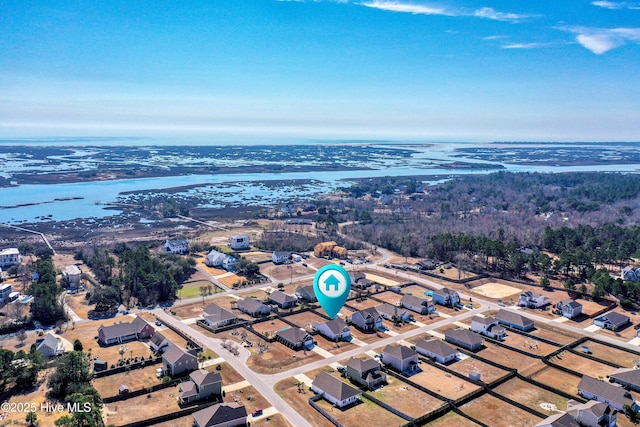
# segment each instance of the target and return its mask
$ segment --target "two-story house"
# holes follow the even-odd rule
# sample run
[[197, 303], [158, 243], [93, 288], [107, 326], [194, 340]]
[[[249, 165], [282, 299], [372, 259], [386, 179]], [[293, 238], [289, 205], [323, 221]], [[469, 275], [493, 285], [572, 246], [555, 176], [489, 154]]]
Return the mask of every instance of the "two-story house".
[[216, 372], [210, 372], [200, 369], [189, 373], [190, 380], [180, 383], [179, 386], [178, 399], [180, 404], [186, 404], [205, 399], [211, 396], [222, 396], [222, 378], [220, 374]]

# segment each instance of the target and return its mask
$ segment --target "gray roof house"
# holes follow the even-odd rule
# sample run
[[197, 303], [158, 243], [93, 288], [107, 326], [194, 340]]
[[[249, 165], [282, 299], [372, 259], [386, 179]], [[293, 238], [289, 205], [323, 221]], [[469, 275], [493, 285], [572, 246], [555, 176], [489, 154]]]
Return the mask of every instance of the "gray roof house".
[[406, 322], [410, 321], [411, 315], [407, 310], [401, 307], [391, 304], [387, 303], [383, 303], [375, 307], [377, 311], [383, 318], [391, 321]]
[[636, 397], [621, 386], [611, 384], [586, 375], [584, 375], [578, 385], [578, 394], [588, 399], [595, 400], [605, 403], [620, 411], [624, 411], [624, 405], [629, 405], [634, 411], [638, 411], [638, 403]]
[[383, 321], [381, 316], [377, 310], [373, 306], [365, 309], [353, 313], [351, 317], [351, 322], [358, 327], [361, 331], [373, 331], [382, 328]]
[[226, 427], [245, 426], [247, 421], [247, 412], [245, 407], [233, 402], [230, 403], [222, 403], [213, 405], [196, 412], [193, 414], [195, 427]]
[[181, 254], [188, 253], [189, 250], [188, 245], [188, 239], [180, 239], [176, 240], [167, 240], [165, 244], [165, 248], [167, 252], [172, 253], [176, 253]]
[[236, 323], [238, 319], [236, 315], [229, 311], [217, 305], [217, 304], [212, 303], [203, 309], [203, 316], [205, 323], [209, 326], [213, 328], [217, 328], [231, 324]]
[[340, 408], [358, 401], [359, 397], [362, 393], [361, 391], [352, 387], [333, 376], [325, 372], [320, 372], [313, 381], [312, 384], [311, 389], [318, 394], [322, 394], [323, 398]]
[[519, 330], [526, 331], [532, 330], [535, 326], [534, 321], [528, 318], [517, 313], [502, 309], [501, 308], [495, 316], [499, 323]]
[[409, 374], [417, 372], [420, 370], [418, 363], [418, 353], [414, 350], [408, 347], [400, 345], [387, 345], [383, 350], [381, 359], [383, 363], [392, 367], [400, 372]]
[[593, 324], [600, 327], [614, 331], [618, 331], [630, 323], [630, 317], [616, 312], [610, 312], [606, 314], [598, 317], [593, 320]]
[[347, 341], [351, 339], [351, 332], [350, 328], [344, 320], [338, 317], [333, 319], [326, 322], [317, 324], [313, 326], [313, 329], [318, 332], [322, 335], [331, 340], [337, 341], [342, 340]]
[[428, 314], [434, 312], [435, 310], [434, 304], [427, 300], [413, 295], [405, 294], [399, 302], [401, 306], [412, 311], [416, 312], [420, 314]]
[[190, 380], [180, 383], [178, 397], [180, 404], [185, 404], [200, 400], [205, 399], [211, 396], [221, 396], [222, 392], [222, 378], [220, 374], [216, 372], [210, 372], [200, 369], [189, 373]]
[[267, 315], [270, 313], [270, 308], [259, 300], [255, 298], [243, 298], [245, 299], [238, 300], [236, 305], [239, 310], [252, 316], [257, 317]]
[[617, 410], [606, 404], [592, 400], [585, 403], [581, 403], [571, 399], [567, 403], [567, 411], [551, 415], [534, 426], [535, 427], [617, 427]]
[[316, 302], [317, 300], [313, 286], [314, 285], [308, 285], [306, 286], [301, 286], [296, 289], [295, 294], [296, 295], [298, 299], [300, 299], [304, 300], [308, 302]]
[[163, 353], [162, 358], [163, 366], [166, 374], [170, 376], [178, 376], [183, 373], [192, 371], [198, 369], [198, 362], [196, 356], [175, 345], [172, 345]]
[[45, 357], [50, 358], [64, 353], [64, 348], [63, 344], [61, 340], [50, 333], [47, 333], [42, 341], [37, 345], [36, 350], [41, 353]]
[[275, 290], [269, 294], [268, 302], [272, 303], [276, 305], [281, 309], [288, 309], [294, 307], [297, 303], [297, 299], [295, 296], [289, 295], [279, 290]]
[[571, 319], [578, 316], [582, 313], [582, 305], [576, 301], [570, 298], [559, 301], [556, 303], [555, 308], [556, 312], [567, 318]]
[[494, 339], [501, 340], [506, 336], [506, 332], [504, 327], [500, 326], [498, 320], [492, 317], [486, 317], [474, 316], [472, 319], [471, 330], [489, 337]]
[[629, 388], [635, 391], [640, 391], [640, 370], [633, 368], [619, 368], [612, 373], [608, 375], [609, 382], [617, 383]]
[[415, 344], [415, 348], [416, 352], [433, 359], [439, 363], [444, 364], [456, 359], [458, 350], [452, 347], [443, 341], [438, 339], [429, 339], [431, 340], [420, 339]]
[[222, 266], [225, 259], [226, 259], [227, 255], [221, 252], [215, 250], [211, 250], [208, 254], [205, 260], [205, 264], [210, 267], [220, 267]]
[[350, 379], [354, 382], [371, 390], [379, 385], [387, 382], [386, 374], [381, 371], [381, 366], [379, 362], [371, 358], [363, 359], [352, 357], [347, 363], [345, 373], [346, 377]]
[[464, 348], [471, 351], [474, 351], [482, 347], [483, 343], [483, 338], [479, 335], [471, 331], [464, 329], [450, 329], [445, 332], [445, 339], [446, 341]]
[[160, 332], [156, 332], [149, 342], [150, 347], [156, 352], [158, 352], [165, 349], [169, 346], [170, 343], [168, 339]]
[[275, 334], [277, 339], [282, 342], [286, 345], [294, 349], [298, 349], [309, 346], [313, 345], [313, 339], [304, 329], [293, 327], [279, 331]]
[[107, 326], [100, 326], [98, 329], [99, 342], [104, 345], [120, 344], [129, 341], [148, 338], [152, 337], [155, 332], [155, 329], [141, 317], [137, 316], [132, 322], [122, 322]]
[[435, 304], [439, 304], [445, 306], [453, 306], [458, 304], [460, 299], [457, 291], [446, 288], [438, 289], [432, 292], [432, 299]]

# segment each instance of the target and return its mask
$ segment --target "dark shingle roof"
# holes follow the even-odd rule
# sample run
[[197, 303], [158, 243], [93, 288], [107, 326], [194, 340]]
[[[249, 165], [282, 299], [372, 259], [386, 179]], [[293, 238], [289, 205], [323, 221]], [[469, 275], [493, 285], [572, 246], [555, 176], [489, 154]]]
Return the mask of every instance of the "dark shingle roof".
[[261, 306], [269, 308], [267, 306], [262, 303], [263, 302], [255, 298], [246, 298], [237, 301], [237, 307], [246, 309], [247, 311], [254, 312], [259, 311], [257, 310], [261, 308]]
[[396, 316], [400, 317], [404, 316], [408, 311], [404, 308], [400, 307], [387, 303], [383, 303], [375, 307], [376, 311], [381, 314], [385, 314], [389, 316]]
[[472, 322], [476, 322], [480, 323], [484, 325], [490, 325], [497, 322], [497, 320], [495, 318], [491, 317], [483, 317], [475, 316], [472, 318]]
[[437, 355], [444, 358], [457, 354], [458, 350], [450, 346], [441, 340], [437, 339], [425, 340], [426, 339], [421, 339], [415, 343], [416, 349], [420, 349]]
[[246, 408], [234, 402], [226, 403], [216, 404], [196, 412], [193, 415], [195, 420], [200, 427], [205, 427], [241, 419], [247, 416]]
[[190, 377], [193, 382], [199, 386], [205, 386], [219, 382], [223, 381], [222, 380], [221, 374], [216, 372], [209, 372], [203, 369], [199, 369], [191, 373]]
[[466, 344], [473, 347], [482, 343], [483, 341], [482, 337], [475, 333], [465, 329], [451, 329], [446, 331], [445, 332], [445, 338], [449, 338]]
[[517, 325], [521, 327], [527, 327], [534, 324], [534, 321], [526, 317], [516, 313], [502, 309], [498, 311], [495, 317], [500, 321], [511, 324]]
[[621, 314], [616, 312], [609, 312], [611, 313], [607, 313], [604, 317], [608, 317], [607, 318], [613, 325], [617, 326], [621, 326], [629, 322], [630, 321], [630, 317]]
[[428, 305], [429, 302], [425, 299], [417, 297], [417, 296], [405, 294], [403, 296], [400, 301], [401, 304], [405, 304], [418, 307], [420, 306], [424, 306]]
[[185, 350], [175, 345], [171, 345], [169, 348], [162, 356], [165, 361], [170, 364], [174, 364], [178, 361], [184, 356], [196, 358], [196, 356], [190, 354]]
[[204, 317], [214, 323], [222, 321], [237, 319], [237, 316], [231, 312], [217, 305], [218, 304], [210, 303], [204, 310]]
[[381, 316], [380, 315], [378, 311], [374, 307], [370, 307], [358, 311], [353, 314], [359, 313], [362, 317], [366, 319], [369, 316], [374, 317], [372, 318], [376, 319]]
[[452, 295], [456, 292], [444, 287], [446, 288], [438, 289], [440, 290], [437, 289], [432, 292], [433, 295], [438, 295], [443, 297], [447, 297]]
[[130, 322], [124, 322], [116, 323], [110, 326], [100, 326], [97, 331], [102, 331], [104, 335], [106, 340], [123, 336], [127, 336], [132, 335], [138, 333], [148, 324], [142, 317], [137, 316], [134, 320]]
[[338, 400], [342, 401], [351, 397], [360, 395], [361, 391], [354, 388], [325, 372], [320, 372], [316, 377], [312, 383], [312, 385]]
[[158, 332], [154, 334], [154, 335], [151, 339], [151, 343], [156, 344], [154, 345], [158, 346], [166, 339], [164, 335], [162, 333]]
[[304, 340], [308, 340], [309, 335], [304, 329], [300, 328], [289, 328], [276, 332], [276, 335], [286, 340], [287, 341], [295, 344], [300, 343]]
[[611, 378], [618, 379], [627, 383], [637, 385], [635, 386], [640, 386], [640, 370], [633, 368], [620, 368], [615, 371], [608, 376]]
[[373, 369], [380, 369], [380, 363], [375, 360], [371, 358], [365, 359], [361, 359], [353, 357], [347, 362], [346, 366], [351, 368], [361, 373]]
[[583, 390], [608, 401], [617, 403], [621, 408], [624, 404], [633, 405], [633, 400], [627, 390], [620, 386], [613, 385], [607, 382], [602, 381], [586, 375], [585, 374], [578, 385], [578, 390]]
[[347, 324], [345, 321], [338, 317], [335, 318], [329, 321], [325, 322], [325, 324], [328, 328], [333, 334], [337, 334], [342, 333], [347, 326]]
[[417, 355], [416, 351], [408, 347], [400, 345], [387, 345], [383, 351], [383, 354], [388, 354], [398, 359], [403, 360], [413, 357]]
[[279, 304], [285, 304], [293, 302], [297, 301], [296, 300], [296, 298], [281, 291], [277, 290], [272, 292], [269, 296], [269, 299]]

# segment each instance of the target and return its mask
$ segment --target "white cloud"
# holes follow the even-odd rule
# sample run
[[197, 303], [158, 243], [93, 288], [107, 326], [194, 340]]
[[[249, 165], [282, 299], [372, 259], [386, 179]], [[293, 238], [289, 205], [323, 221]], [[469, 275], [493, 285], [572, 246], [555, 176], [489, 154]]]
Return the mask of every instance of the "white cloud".
[[513, 43], [507, 44], [500, 46], [504, 49], [533, 49], [548, 46], [548, 44], [538, 43], [537, 43], [531, 42], [533, 43]]
[[620, 2], [616, 2], [605, 0], [598, 1], [593, 1], [591, 4], [595, 6], [612, 10], [628, 9], [635, 10], [640, 10], [640, 3]]
[[359, 3], [363, 6], [387, 11], [426, 15], [437, 15], [454, 16], [454, 14], [440, 7], [434, 7], [423, 5], [405, 3], [394, 1], [375, 0], [371, 1]]
[[559, 29], [576, 34], [576, 40], [584, 47], [594, 53], [599, 55], [624, 45], [629, 42], [634, 43], [640, 43], [640, 28], [615, 28], [609, 29], [585, 27], [576, 26], [578, 27], [562, 27]]
[[530, 17], [529, 15], [511, 13], [501, 12], [497, 11], [492, 8], [488, 7], [484, 7], [474, 11], [473, 16], [495, 20], [501, 21], [514, 22]]

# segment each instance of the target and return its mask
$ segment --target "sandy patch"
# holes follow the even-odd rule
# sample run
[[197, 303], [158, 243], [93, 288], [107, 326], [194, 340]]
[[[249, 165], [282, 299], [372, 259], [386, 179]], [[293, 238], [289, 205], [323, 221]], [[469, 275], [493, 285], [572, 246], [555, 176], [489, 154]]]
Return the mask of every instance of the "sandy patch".
[[377, 283], [381, 285], [388, 286], [398, 286], [401, 282], [396, 281], [388, 279], [384, 277], [368, 273], [366, 273], [366, 278], [372, 282]]
[[492, 282], [473, 288], [473, 292], [486, 297], [498, 299], [506, 298], [517, 294], [521, 292], [521, 290], [517, 288], [497, 283]]

